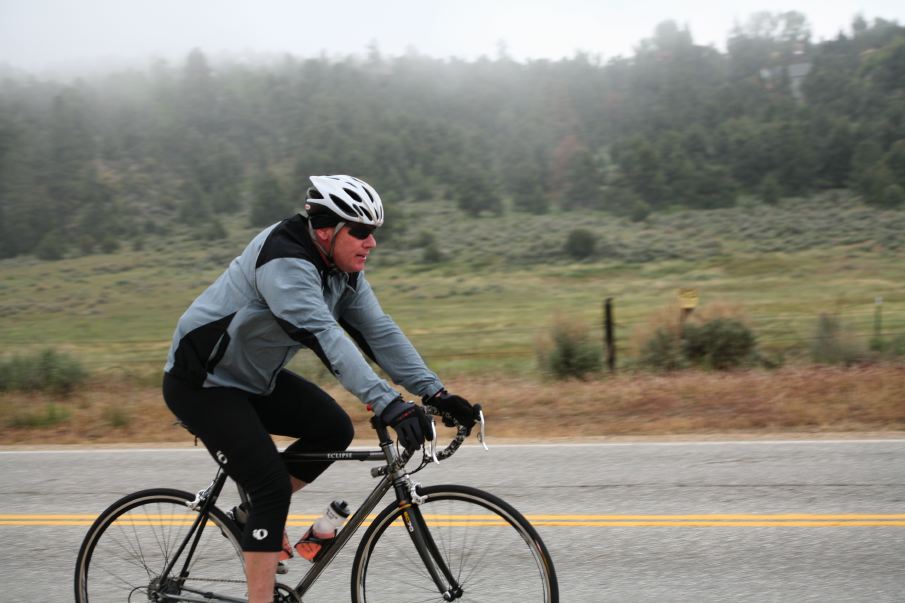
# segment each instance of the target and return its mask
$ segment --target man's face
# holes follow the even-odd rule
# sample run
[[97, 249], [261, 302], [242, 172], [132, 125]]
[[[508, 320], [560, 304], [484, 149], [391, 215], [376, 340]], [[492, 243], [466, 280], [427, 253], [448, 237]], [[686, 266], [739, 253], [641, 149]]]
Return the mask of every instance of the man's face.
[[[349, 273], [359, 272], [363, 270], [370, 251], [378, 245], [373, 234], [367, 233], [366, 237], [362, 239], [350, 234], [350, 226], [346, 225], [337, 233], [335, 244], [333, 248], [333, 262], [339, 270]], [[327, 237], [324, 247], [329, 248], [329, 237], [332, 233], [332, 229], [318, 229], [318, 236], [321, 237], [322, 230]], [[359, 235], [365, 234], [366, 230], [361, 230], [360, 224], [356, 229]]]

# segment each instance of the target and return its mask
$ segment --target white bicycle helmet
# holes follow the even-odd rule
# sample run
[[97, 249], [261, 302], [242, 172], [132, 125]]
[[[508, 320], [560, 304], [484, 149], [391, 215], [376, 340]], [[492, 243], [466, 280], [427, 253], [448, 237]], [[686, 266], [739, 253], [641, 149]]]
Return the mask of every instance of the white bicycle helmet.
[[339, 217], [342, 221], [359, 223], [377, 227], [384, 223], [384, 212], [380, 197], [372, 187], [363, 181], [347, 175], [332, 175], [330, 176], [311, 176], [310, 180], [314, 187], [309, 188], [305, 208], [309, 215], [320, 213], [325, 209]]

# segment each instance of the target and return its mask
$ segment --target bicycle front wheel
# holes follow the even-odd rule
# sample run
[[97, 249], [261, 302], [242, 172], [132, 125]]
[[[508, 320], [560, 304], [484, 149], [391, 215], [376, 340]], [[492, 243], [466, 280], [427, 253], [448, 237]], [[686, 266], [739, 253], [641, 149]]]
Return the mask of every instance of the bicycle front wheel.
[[553, 563], [543, 541], [527, 520], [511, 506], [495, 496], [470, 487], [446, 485], [418, 488], [425, 501], [413, 507], [423, 517], [433, 548], [435, 574], [452, 575], [453, 581], [444, 580], [444, 587], [454, 599], [445, 599], [415, 546], [402, 517], [404, 510], [392, 503], [380, 513], [365, 533], [356, 553], [352, 575], [352, 599], [354, 603], [398, 603], [454, 600], [499, 603], [509, 601], [532, 603], [558, 603], [558, 588]]
[[[187, 492], [168, 489], [152, 489], [133, 493], [114, 503], [99, 516], [87, 533], [78, 555], [75, 572], [75, 603], [116, 603], [150, 601], [244, 600], [247, 591], [239, 533], [233, 521], [217, 508], [212, 509], [197, 539], [189, 534], [199, 514], [187, 505], [196, 498]], [[211, 593], [220, 598], [200, 599], [206, 593]], [[168, 575], [161, 575], [176, 558]]]

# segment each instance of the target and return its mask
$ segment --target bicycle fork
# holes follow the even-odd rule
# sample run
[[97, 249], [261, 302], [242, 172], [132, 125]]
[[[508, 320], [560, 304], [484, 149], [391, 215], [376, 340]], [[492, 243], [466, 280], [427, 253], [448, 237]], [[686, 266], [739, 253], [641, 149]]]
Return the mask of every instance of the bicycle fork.
[[445, 601], [453, 601], [462, 597], [464, 592], [456, 578], [452, 573], [440, 552], [433, 538], [417, 503], [411, 503], [402, 513], [405, 526], [422, 561], [440, 593]]
[[432, 580], [445, 601], [453, 601], [463, 596], [463, 590], [444, 559], [431, 534], [420, 508], [420, 504], [426, 499], [416, 491], [420, 484], [415, 483], [408, 474], [396, 475], [394, 486], [402, 513], [403, 522], [415, 548]]
[[[377, 431], [388, 465], [390, 475], [406, 529], [425, 567], [439, 592], [445, 601], [453, 601], [463, 596], [463, 590], [442, 556], [421, 513], [419, 506], [424, 499], [417, 491], [418, 486], [405, 471], [403, 466], [396, 466], [397, 457], [391, 441], [388, 437], [386, 427], [372, 419], [372, 424]], [[433, 461], [438, 462], [437, 457], [432, 453]], [[436, 441], [436, 431], [432, 440]]]

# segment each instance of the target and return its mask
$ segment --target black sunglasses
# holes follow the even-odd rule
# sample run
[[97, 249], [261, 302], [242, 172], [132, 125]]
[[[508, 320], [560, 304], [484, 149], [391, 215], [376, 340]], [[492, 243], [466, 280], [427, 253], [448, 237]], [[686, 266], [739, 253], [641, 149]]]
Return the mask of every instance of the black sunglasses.
[[376, 229], [376, 227], [358, 223], [354, 223], [347, 226], [348, 233], [353, 237], [360, 240], [366, 240]]

